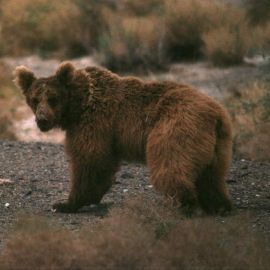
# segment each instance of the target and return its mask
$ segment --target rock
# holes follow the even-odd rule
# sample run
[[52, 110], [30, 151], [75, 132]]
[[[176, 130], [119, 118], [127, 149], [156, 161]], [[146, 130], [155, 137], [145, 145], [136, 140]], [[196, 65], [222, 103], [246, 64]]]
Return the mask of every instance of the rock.
[[0, 179], [0, 185], [5, 185], [14, 184], [14, 181], [13, 181], [9, 179]]
[[120, 177], [124, 179], [133, 178], [135, 177], [130, 173], [128, 172], [123, 172]]

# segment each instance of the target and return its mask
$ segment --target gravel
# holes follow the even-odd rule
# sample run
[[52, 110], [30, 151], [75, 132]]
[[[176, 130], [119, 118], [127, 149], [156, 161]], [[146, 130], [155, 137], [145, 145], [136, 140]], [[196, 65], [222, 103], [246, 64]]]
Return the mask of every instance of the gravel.
[[[8, 235], [19, 216], [26, 214], [44, 216], [71, 230], [77, 230], [83, 225], [87, 223], [92, 224], [98, 222], [111, 208], [120, 206], [125, 197], [143, 193], [151, 198], [158, 195], [149, 181], [149, 172], [144, 166], [137, 164], [133, 164], [123, 163], [121, 169], [117, 174], [116, 182], [112, 189], [104, 198], [101, 204], [97, 206], [90, 206], [82, 208], [80, 212], [75, 214], [52, 213], [51, 208], [52, 202], [67, 198], [69, 187], [69, 177], [68, 162], [62, 145], [37, 142], [33, 143], [20, 142], [0, 141], [0, 181], [0, 204], [0, 248]], [[247, 215], [251, 226], [256, 230], [261, 232], [270, 239], [270, 162], [258, 162], [239, 159], [235, 159], [232, 164], [228, 180], [231, 196], [236, 209], [232, 215]], [[230, 219], [230, 216], [223, 218]]]

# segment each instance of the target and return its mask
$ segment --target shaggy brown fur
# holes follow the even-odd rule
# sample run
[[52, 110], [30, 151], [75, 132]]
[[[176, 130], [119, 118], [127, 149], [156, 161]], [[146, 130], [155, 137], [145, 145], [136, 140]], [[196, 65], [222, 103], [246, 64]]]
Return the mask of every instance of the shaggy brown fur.
[[133, 77], [121, 77], [107, 70], [95, 67], [77, 70], [69, 63], [64, 63], [58, 69], [55, 75], [47, 78], [36, 79], [33, 72], [24, 67], [18, 67], [15, 72], [17, 85], [23, 90], [28, 104], [36, 115], [37, 124], [43, 132], [55, 127], [59, 127], [66, 131], [66, 150], [71, 159], [72, 183], [70, 195], [67, 202], [53, 205], [57, 211], [68, 212], [74, 212], [84, 205], [99, 203], [104, 195], [110, 188], [121, 160], [146, 162], [151, 172], [151, 181], [156, 189], [173, 198], [184, 205], [191, 206], [199, 204], [208, 214], [232, 209], [225, 182], [225, 177], [230, 163], [232, 144], [231, 126], [229, 118], [223, 107], [209, 97], [187, 86], [169, 82], [145, 82]]

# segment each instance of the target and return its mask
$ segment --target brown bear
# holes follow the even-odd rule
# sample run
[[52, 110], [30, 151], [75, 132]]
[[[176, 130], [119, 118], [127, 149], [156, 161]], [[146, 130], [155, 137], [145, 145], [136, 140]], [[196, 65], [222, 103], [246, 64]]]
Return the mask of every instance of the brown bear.
[[41, 131], [47, 131], [58, 126], [66, 132], [65, 148], [70, 160], [72, 178], [71, 183], [71, 190], [67, 202], [54, 204], [54, 210], [62, 212], [75, 212], [84, 205], [95, 204], [99, 203], [104, 195], [110, 188], [121, 160], [145, 162], [150, 170], [150, 179], [155, 188], [183, 206], [192, 207], [199, 204], [206, 212], [211, 214], [232, 209], [225, 180], [231, 159], [232, 145], [231, 123], [227, 113], [221, 105], [208, 96], [188, 86], [169, 82], [146, 82], [134, 77], [121, 77], [105, 69], [97, 67], [88, 67], [84, 69], [76, 69], [71, 63], [65, 62], [58, 69], [55, 75], [50, 77], [37, 79], [32, 71], [22, 66], [15, 69], [15, 82], [22, 90], [26, 98], [27, 103], [35, 114], [37, 124]]

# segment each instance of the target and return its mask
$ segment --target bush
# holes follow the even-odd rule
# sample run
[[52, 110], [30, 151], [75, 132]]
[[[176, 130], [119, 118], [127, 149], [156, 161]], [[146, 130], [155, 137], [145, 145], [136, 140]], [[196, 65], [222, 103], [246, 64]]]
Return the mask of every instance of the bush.
[[30, 53], [38, 53], [44, 56], [55, 51], [61, 52], [61, 54], [68, 55], [80, 52], [82, 50], [80, 41], [81, 35], [81, 28], [79, 24], [80, 13], [73, 0], [61, 0], [57, 1], [49, 0], [39, 0], [35, 1], [29, 0], [11, 0], [1, 2], [1, 10], [2, 40], [5, 40], [5, 53], [14, 55], [18, 55]]
[[233, 95], [225, 102], [228, 108], [232, 118], [234, 133], [234, 146], [236, 154], [249, 159], [270, 160], [270, 88], [269, 84], [256, 82], [252, 84], [247, 88], [241, 91], [234, 91]]
[[236, 23], [235, 25], [227, 26], [222, 26], [210, 31], [210, 32], [204, 34], [203, 36], [204, 46], [205, 44], [204, 51], [205, 55], [214, 65], [221, 66], [225, 66], [236, 65], [242, 63], [245, 56], [250, 48], [250, 34], [247, 27], [244, 23]]
[[261, 26], [258, 26], [254, 28], [253, 41], [254, 47], [263, 55], [270, 51], [270, 22], [266, 24]]
[[119, 1], [118, 2], [118, 8], [123, 11], [127, 14], [134, 16], [134, 15], [143, 16], [155, 13], [160, 13], [163, 11], [164, 1], [165, 0], [147, 0], [149, 1], [141, 0], [136, 0], [138, 1], [130, 0], [121, 0]]
[[0, 256], [0, 269], [126, 269], [184, 269], [266, 269], [269, 263], [269, 256], [267, 256], [266, 243], [246, 226], [245, 219], [231, 218], [222, 223], [216, 219], [207, 218], [182, 219], [177, 211], [160, 200], [152, 202], [147, 199], [140, 198], [127, 203], [122, 209], [115, 209], [97, 225], [83, 229], [78, 233], [74, 233], [47, 224], [39, 218], [22, 219]]
[[205, 56], [216, 64], [221, 65], [237, 64], [241, 62], [249, 46], [247, 39], [251, 32], [245, 20], [246, 16], [245, 9], [226, 4], [226, 1], [210, 0], [151, 0], [147, 1], [119, 0], [86, 1], [82, 0], [61, 0], [57, 1], [49, 0], [16, 0], [0, 1], [0, 21], [1, 25], [0, 38], [0, 54], [8, 54], [17, 55], [37, 53], [43, 56], [73, 57], [88, 53], [95, 53], [104, 65], [114, 70], [125, 71], [134, 69], [165, 68], [170, 61], [177, 61], [185, 59], [194, 60]]
[[142, 17], [132, 16], [134, 17], [124, 15], [120, 16], [107, 9], [105, 9], [103, 15], [106, 20], [106, 31], [100, 36], [99, 43], [99, 58], [102, 64], [113, 70], [124, 71], [131, 69], [145, 68], [159, 68], [164, 65], [163, 50], [163, 36], [164, 30], [161, 25], [157, 32], [156, 30], [159, 20], [157, 17], [153, 16]]
[[168, 0], [165, 5], [165, 12], [166, 36], [167, 48], [169, 57], [173, 60], [177, 60], [185, 58], [191, 58], [195, 59], [202, 54], [202, 47], [203, 43], [202, 36], [205, 33], [218, 26], [224, 15], [222, 13], [225, 6], [220, 4], [216, 1], [208, 0], [203, 1], [195, 0], [185, 0], [181, 1], [173, 0]]
[[11, 71], [6, 65], [1, 62], [0, 63], [0, 139], [4, 139], [15, 140], [16, 136], [13, 129], [13, 125], [12, 121], [14, 110], [14, 105], [15, 106], [19, 103], [20, 95], [12, 82], [11, 75]]
[[99, 0], [101, 1], [91, 0], [86, 1], [84, 0], [73, 0], [79, 9], [80, 13], [80, 18], [78, 18], [81, 32], [80, 38], [79, 42], [81, 43], [81, 47], [85, 48], [89, 52], [95, 52], [98, 46], [99, 37], [104, 33], [105, 29], [105, 21], [101, 11], [105, 8], [110, 8], [114, 12], [116, 12], [116, 5], [113, 1]]
[[270, 19], [270, 0], [247, 0], [246, 2], [246, 6], [251, 23], [256, 24], [262, 24], [269, 21]]

